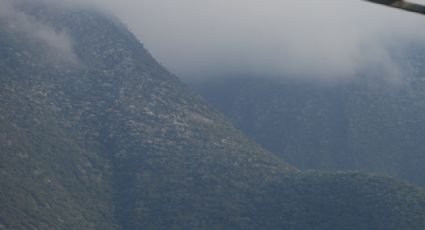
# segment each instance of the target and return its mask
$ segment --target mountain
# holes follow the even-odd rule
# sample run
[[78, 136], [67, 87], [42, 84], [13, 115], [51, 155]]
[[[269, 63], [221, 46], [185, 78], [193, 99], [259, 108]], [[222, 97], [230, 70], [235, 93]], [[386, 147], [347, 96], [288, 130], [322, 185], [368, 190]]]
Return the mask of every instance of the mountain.
[[368, 70], [358, 76], [340, 81], [326, 81], [312, 78], [297, 79], [285, 77], [267, 77], [239, 76], [206, 80], [192, 83], [195, 89], [199, 92], [213, 105], [230, 119], [234, 125], [244, 131], [247, 135], [267, 149], [283, 158], [289, 163], [301, 169], [329, 170], [333, 171], [356, 170], [385, 174], [401, 178], [425, 186], [425, 145], [423, 139], [425, 135], [425, 97], [424, 64], [425, 50], [418, 44], [399, 53], [395, 58], [400, 66], [401, 76], [397, 79], [391, 79], [375, 70]]
[[314, 172], [301, 172], [252, 142], [174, 76], [158, 64], [138, 40], [116, 19], [96, 10], [44, 1], [2, 2], [0, 38], [0, 229], [104, 229], [119, 230], [142, 229], [369, 229], [423, 229], [425, 225], [425, 190], [387, 177], [355, 173], [333, 174]]

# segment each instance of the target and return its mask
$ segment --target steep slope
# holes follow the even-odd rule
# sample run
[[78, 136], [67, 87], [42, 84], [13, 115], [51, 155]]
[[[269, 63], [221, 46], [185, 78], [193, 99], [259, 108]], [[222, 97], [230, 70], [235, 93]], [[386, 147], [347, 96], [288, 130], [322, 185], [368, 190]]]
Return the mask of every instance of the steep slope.
[[[69, 98], [63, 90], [67, 80], [69, 69], [74, 67], [65, 63], [51, 60], [45, 62], [44, 44], [42, 40], [35, 41], [23, 33], [14, 30], [8, 26], [10, 18], [2, 17], [0, 33], [1, 60], [0, 89], [0, 162], [1, 178], [0, 183], [1, 191], [0, 229], [119, 229], [114, 220], [113, 190], [111, 180], [112, 173], [110, 163], [106, 156], [98, 154], [101, 146], [95, 143], [87, 144], [82, 137], [82, 130], [75, 126], [68, 117]], [[22, 21], [27, 19], [18, 16]]]
[[[425, 194], [423, 190], [394, 180], [371, 175], [301, 173], [246, 138], [219, 114], [207, 106], [201, 98], [189, 90], [175, 77], [158, 64], [131, 33], [115, 19], [93, 10], [52, 4], [46, 5], [31, 0], [22, 2], [9, 10], [19, 12], [13, 22], [24, 21], [25, 27], [8, 27], [7, 17], [2, 17], [0, 33], [0, 145], [0, 207], [0, 229], [259, 229], [263, 228], [320, 229], [368, 229], [371, 225], [379, 229], [422, 229], [425, 225]], [[28, 25], [41, 29], [43, 36], [28, 36]]]
[[419, 45], [400, 53], [399, 62], [403, 67], [402, 71], [403, 75], [399, 82], [391, 82], [373, 71], [344, 82], [326, 82], [310, 80], [297, 80], [285, 78], [249, 77], [237, 77], [199, 82], [193, 85], [210, 102], [230, 119], [236, 127], [240, 128], [249, 136], [269, 150], [282, 157], [291, 164], [301, 169], [344, 170], [358, 170], [383, 173], [405, 179], [425, 186], [425, 153], [425, 145], [423, 139], [425, 132], [425, 119], [423, 115], [425, 108], [425, 87], [423, 79], [424, 73], [423, 63], [425, 52]]

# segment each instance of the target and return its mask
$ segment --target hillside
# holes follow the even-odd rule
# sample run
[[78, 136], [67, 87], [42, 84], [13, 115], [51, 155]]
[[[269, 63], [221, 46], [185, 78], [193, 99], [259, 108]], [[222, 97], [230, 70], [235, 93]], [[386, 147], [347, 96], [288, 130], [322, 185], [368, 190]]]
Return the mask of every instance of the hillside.
[[247, 135], [267, 149], [284, 159], [291, 164], [301, 169], [332, 170], [358, 170], [385, 174], [402, 178], [421, 185], [425, 185], [425, 153], [425, 146], [423, 139], [425, 132], [425, 119], [423, 115], [425, 108], [424, 60], [425, 52], [419, 44], [399, 53], [396, 59], [401, 68], [401, 77], [396, 81], [388, 81], [387, 77], [371, 70], [345, 81], [326, 82], [319, 80], [306, 79], [300, 80], [284, 77], [259, 77], [239, 76], [207, 80], [193, 83], [194, 87], [213, 105], [230, 119], [234, 125], [244, 131]]
[[[302, 173], [249, 140], [174, 76], [157, 63], [143, 46], [118, 20], [94, 10], [53, 4], [45, 5], [36, 1], [21, 1], [9, 9], [14, 15], [3, 14], [1, 18], [0, 55], [0, 229], [124, 229], [286, 229], [371, 229], [423, 229], [425, 225], [425, 192], [418, 188], [386, 177], [358, 174], [338, 174]], [[11, 27], [11, 18], [18, 23]], [[38, 35], [31, 33], [35, 31], [44, 31]]]

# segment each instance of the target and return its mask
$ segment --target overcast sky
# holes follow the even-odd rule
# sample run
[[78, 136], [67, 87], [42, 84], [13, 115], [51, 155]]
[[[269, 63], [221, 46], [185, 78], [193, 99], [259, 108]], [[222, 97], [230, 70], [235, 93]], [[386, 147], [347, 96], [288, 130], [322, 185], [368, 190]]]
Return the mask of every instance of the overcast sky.
[[[90, 0], [121, 18], [139, 38], [158, 61], [182, 78], [201, 77], [216, 75], [245, 74], [267, 76], [306, 76], [321, 77], [330, 79], [351, 76], [372, 65], [380, 69], [389, 75], [398, 75], [398, 70], [392, 56], [394, 48], [400, 49], [411, 44], [425, 44], [425, 16], [401, 11], [359, 0], [185, 0]], [[18, 17], [24, 25], [31, 24], [26, 18]], [[82, 0], [48, 0], [71, 2], [89, 2]], [[46, 28], [44, 33], [39, 33], [41, 38], [50, 31]], [[61, 34], [55, 34], [54, 38], [65, 37]], [[11, 14], [1, 13], [9, 19]], [[413, 0], [424, 4], [425, 0]]]
[[[319, 75], [333, 77], [352, 75], [371, 63], [381, 66], [388, 71], [394, 71], [390, 48], [396, 46], [401, 47], [413, 43], [425, 43], [425, 16], [408, 13], [358, 0], [185, 0], [97, 0], [102, 6], [106, 7], [122, 19], [161, 63], [181, 77], [199, 76], [213, 74], [248, 73], [263, 75]], [[416, 0], [425, 4], [425, 0]]]

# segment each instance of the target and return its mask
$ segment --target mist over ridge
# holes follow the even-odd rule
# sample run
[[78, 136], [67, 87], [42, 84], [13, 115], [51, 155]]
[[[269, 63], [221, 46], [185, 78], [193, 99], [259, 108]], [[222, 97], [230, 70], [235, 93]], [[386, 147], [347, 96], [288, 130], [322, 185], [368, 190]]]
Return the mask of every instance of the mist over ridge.
[[[350, 78], [367, 69], [374, 68], [390, 79], [397, 79], [403, 74], [394, 57], [400, 51], [413, 44], [423, 44], [425, 33], [421, 16], [379, 6], [358, 0], [287, 1], [263, 0], [240, 1], [183, 0], [179, 1], [167, 0], [158, 1], [150, 0], [137, 1], [133, 0], [92, 0], [88, 1], [54, 0], [39, 0], [70, 6], [88, 5], [110, 12], [119, 18], [143, 41], [147, 48], [164, 66], [184, 79], [198, 79], [238, 74], [247, 74], [259, 76], [292, 76], [296, 78], [315, 78], [329, 80]], [[49, 43], [53, 48], [72, 56], [72, 47], [69, 37], [62, 31], [54, 31], [36, 22], [32, 24], [28, 23], [22, 31]], [[0, 4], [5, 5], [1, 12], [2, 20], [14, 17], [24, 22], [29, 21], [18, 12], [8, 11], [8, 0], [2, 0]]]
[[391, 78], [397, 78], [401, 73], [398, 64], [393, 58], [398, 52], [415, 43], [422, 44], [425, 39], [425, 33], [422, 27], [424, 18], [420, 16], [371, 4], [360, 0], [287, 1], [261, 0], [243, 1], [239, 0], [231, 1], [190, 0], [176, 1], [169, 0], [159, 1], [148, 0], [138, 1], [126, 0], [122, 1], [98, 1], [97, 4], [107, 8], [123, 20], [144, 42], [147, 47], [162, 64], [182, 78], [199, 78], [211, 76], [245, 73], [267, 76], [309, 76], [326, 79], [337, 79], [351, 77], [371, 67], [378, 69]]
[[73, 48], [73, 40], [69, 34], [64, 30], [60, 28], [55, 28], [41, 21], [37, 18], [29, 14], [22, 9], [28, 2], [24, 0], [0, 0], [0, 26], [4, 27], [5, 31], [15, 35], [17, 39], [16, 42], [23, 43], [29, 43], [33, 47], [40, 47], [39, 51], [44, 60], [45, 64], [57, 64], [60, 62], [66, 62], [76, 64], [78, 63], [78, 59]]
[[[86, 229], [122, 230], [145, 229], [286, 229], [312, 230], [345, 229], [423, 230], [425, 225], [425, 192], [422, 188], [389, 177], [360, 173], [338, 173], [304, 172], [287, 163], [248, 138], [172, 73], [159, 64], [142, 43], [144, 37], [137, 38], [116, 19], [95, 10], [79, 7], [79, 3], [56, 0], [0, 0], [0, 5], [11, 3], [18, 5], [0, 13], [0, 38], [0, 204], [0, 229], [54, 229], [63, 230]], [[79, 68], [59, 65], [46, 65], [41, 59], [52, 59], [51, 54], [64, 55], [60, 50], [74, 52], [79, 61]], [[194, 61], [185, 57], [186, 52], [180, 54], [181, 60]], [[69, 49], [62, 49], [56, 44], [68, 44]], [[19, 24], [11, 18], [25, 18]], [[43, 36], [37, 35], [40, 30], [49, 31]]]

